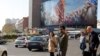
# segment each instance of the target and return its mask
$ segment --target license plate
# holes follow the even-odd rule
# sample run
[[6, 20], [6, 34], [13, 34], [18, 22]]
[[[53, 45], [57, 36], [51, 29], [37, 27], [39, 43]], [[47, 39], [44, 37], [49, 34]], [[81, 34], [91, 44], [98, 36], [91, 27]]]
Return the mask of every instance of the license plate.
[[34, 45], [38, 45], [35, 43], [31, 44]]

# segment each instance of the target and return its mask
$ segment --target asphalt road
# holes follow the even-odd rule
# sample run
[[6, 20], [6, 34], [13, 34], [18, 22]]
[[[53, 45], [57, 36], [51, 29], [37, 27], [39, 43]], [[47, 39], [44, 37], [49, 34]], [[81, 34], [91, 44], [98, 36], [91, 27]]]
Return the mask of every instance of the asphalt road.
[[[44, 51], [33, 50], [32, 52], [30, 51], [26, 48], [16, 48], [14, 47], [14, 43], [12, 41], [11, 43], [7, 43], [7, 44], [3, 46], [7, 47], [8, 51], [7, 49], [8, 53], [8, 56], [49, 56], [49, 53], [46, 51], [42, 52]], [[69, 40], [69, 42], [67, 54], [66, 56], [82, 56], [81, 51], [79, 48], [79, 40]], [[98, 49], [98, 54], [100, 54], [100, 45]]]

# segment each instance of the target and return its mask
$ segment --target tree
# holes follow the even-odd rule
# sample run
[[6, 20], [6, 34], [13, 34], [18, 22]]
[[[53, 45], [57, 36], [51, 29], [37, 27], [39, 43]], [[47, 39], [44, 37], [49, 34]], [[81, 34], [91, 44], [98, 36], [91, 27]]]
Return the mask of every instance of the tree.
[[16, 29], [14, 24], [5, 24], [3, 27], [2, 31], [6, 33], [11, 33], [15, 32]]

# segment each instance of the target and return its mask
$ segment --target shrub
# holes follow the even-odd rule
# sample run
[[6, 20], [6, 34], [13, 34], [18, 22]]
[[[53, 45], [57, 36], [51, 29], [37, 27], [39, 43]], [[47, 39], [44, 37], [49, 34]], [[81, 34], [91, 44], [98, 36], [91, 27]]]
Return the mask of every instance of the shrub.
[[15, 35], [4, 35], [3, 38], [6, 39], [15, 39], [19, 36]]

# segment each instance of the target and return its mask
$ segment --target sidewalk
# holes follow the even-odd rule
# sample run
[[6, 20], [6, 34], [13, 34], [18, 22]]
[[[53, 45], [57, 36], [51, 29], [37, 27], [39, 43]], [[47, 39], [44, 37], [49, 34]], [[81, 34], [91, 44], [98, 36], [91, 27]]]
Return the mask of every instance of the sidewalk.
[[[69, 40], [69, 42], [68, 46], [69, 44], [66, 56], [82, 56], [82, 52], [79, 47], [80, 43], [79, 45], [79, 40]], [[100, 46], [99, 44], [98, 53], [96, 54], [100, 54]]]

